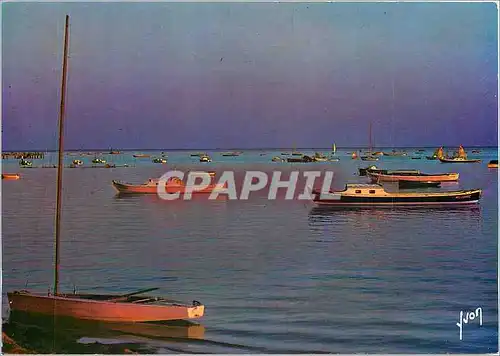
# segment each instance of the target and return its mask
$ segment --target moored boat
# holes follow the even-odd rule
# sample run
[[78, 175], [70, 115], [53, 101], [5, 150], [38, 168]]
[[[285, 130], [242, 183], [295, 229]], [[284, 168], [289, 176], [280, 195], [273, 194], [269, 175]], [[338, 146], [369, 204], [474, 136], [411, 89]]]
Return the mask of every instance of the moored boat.
[[453, 182], [459, 180], [459, 173], [444, 173], [430, 174], [422, 173], [419, 171], [414, 172], [396, 171], [385, 171], [377, 172], [368, 170], [367, 173], [373, 183], [376, 183], [380, 181], [395, 182], [401, 180], [411, 181], [430, 182]]
[[83, 165], [83, 161], [79, 160], [73, 160], [70, 166], [70, 168], [76, 168]]
[[379, 159], [378, 157], [374, 156], [361, 156], [361, 160], [366, 161], [378, 161]]
[[240, 155], [242, 153], [240, 152], [225, 152], [221, 154], [222, 156], [229, 157], [235, 157]]
[[379, 169], [374, 165], [372, 165], [365, 168], [360, 168], [358, 169], [360, 177], [361, 176], [366, 176], [368, 170], [372, 170], [375, 171]]
[[212, 162], [212, 158], [211, 160], [210, 156], [206, 155], [202, 155], [201, 157], [200, 155], [200, 160], [198, 161], [207, 163], [209, 162]]
[[161, 164], [166, 164], [167, 162], [167, 160], [163, 158], [155, 158], [151, 161], [154, 163]]
[[462, 145], [460, 145], [458, 151], [457, 155], [453, 157], [438, 157], [441, 162], [444, 163], [478, 163], [482, 161], [479, 159], [468, 159], [465, 150]]
[[133, 157], [136, 158], [148, 158], [151, 156], [147, 154], [133, 154]]
[[358, 207], [367, 206], [371, 207], [376, 206], [415, 206], [438, 205], [454, 205], [473, 204], [478, 202], [481, 196], [482, 191], [478, 189], [454, 191], [424, 192], [387, 192], [380, 184], [358, 184], [348, 183], [343, 191], [331, 191], [323, 194], [318, 190], [313, 190], [313, 201], [318, 204], [323, 205], [344, 207], [353, 206]]
[[498, 160], [493, 160], [489, 161], [487, 168], [488, 167], [489, 168], [498, 168]]
[[431, 160], [437, 160], [441, 158], [444, 158], [444, 151], [442, 145], [441, 147], [437, 148], [433, 154], [432, 156], [426, 156], [426, 159]]
[[318, 152], [315, 152], [314, 156], [312, 157], [315, 162], [324, 162], [328, 161], [328, 157], [325, 155]]
[[159, 288], [150, 288], [123, 295], [103, 295], [77, 294], [75, 290], [73, 294], [60, 293], [59, 288], [61, 222], [63, 164], [64, 152], [63, 142], [67, 72], [69, 28], [69, 15], [66, 15], [65, 24], [63, 61], [61, 87], [61, 97], [59, 115], [58, 155], [56, 197], [54, 262], [54, 278], [53, 291], [46, 294], [33, 293], [25, 290], [18, 290], [7, 293], [9, 304], [11, 311], [45, 314], [53, 318], [57, 316], [65, 316], [82, 319], [127, 322], [170, 320], [197, 318], [203, 316], [204, 307], [201, 303], [194, 301], [192, 305], [185, 304], [159, 297], [139, 297], [139, 295]]
[[17, 180], [21, 178], [20, 174], [16, 173], [2, 173], [2, 179], [11, 180]]
[[287, 158], [287, 162], [290, 163], [307, 163], [314, 162], [314, 158], [306, 155], [302, 155], [301, 157], [291, 157]]
[[23, 168], [31, 168], [32, 166], [32, 162], [24, 159], [22, 159], [19, 161], [19, 165]]
[[481, 159], [469, 159], [457, 157], [453, 157], [455, 158], [439, 158], [440, 162], [445, 163], [477, 163], [481, 162]]
[[136, 294], [128, 296], [81, 294], [73, 294], [43, 295], [33, 294], [26, 291], [7, 292], [10, 309], [18, 311], [71, 317], [86, 320], [94, 320], [114, 322], [136, 322], [193, 319], [203, 316], [204, 306], [198, 302], [194, 301], [190, 304], [180, 302], [159, 297], [145, 296]]
[[[159, 179], [150, 178], [148, 181], [142, 184], [135, 184], [137, 185], [121, 182], [114, 180], [112, 181], [112, 185], [118, 193], [131, 194], [158, 194], [158, 189]], [[180, 179], [173, 177], [168, 180], [165, 185], [165, 189], [166, 193], [178, 193], [182, 194], [185, 193], [188, 186]], [[212, 183], [205, 188], [200, 190], [192, 190], [192, 194], [206, 194], [218, 189], [224, 189], [226, 185], [216, 184]], [[208, 173], [211, 178], [215, 175]]]
[[96, 159], [95, 157], [92, 161], [92, 163], [97, 164], [105, 164], [106, 162], [106, 160], [102, 159], [96, 157]]

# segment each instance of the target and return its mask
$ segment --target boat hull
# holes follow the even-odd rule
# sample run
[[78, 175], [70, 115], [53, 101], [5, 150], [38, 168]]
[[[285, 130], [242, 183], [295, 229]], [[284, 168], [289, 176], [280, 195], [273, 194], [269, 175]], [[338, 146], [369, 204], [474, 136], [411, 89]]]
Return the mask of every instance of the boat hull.
[[[158, 194], [158, 187], [155, 185], [135, 185], [123, 183], [116, 181], [112, 181], [112, 185], [118, 193], [127, 194]], [[187, 187], [183, 185], [175, 184], [166, 184], [165, 189], [166, 193], [171, 194], [177, 193], [184, 194], [186, 191]], [[203, 189], [199, 190], [195, 190], [190, 193], [194, 194], [207, 194], [211, 193], [215, 190], [223, 188], [221, 186], [212, 184], [207, 187]]]
[[459, 177], [459, 173], [452, 173], [431, 175], [421, 174], [411, 174], [413, 173], [405, 174], [388, 174], [378, 173], [367, 171], [367, 174], [370, 178], [373, 183], [382, 182], [397, 182], [401, 180], [407, 181], [420, 182], [453, 182], [458, 181]]
[[340, 206], [415, 206], [438, 205], [459, 205], [474, 204], [478, 202], [481, 196], [481, 190], [470, 190], [468, 191], [447, 192], [418, 194], [412, 193], [403, 194], [397, 193], [393, 195], [389, 194], [382, 196], [347, 196], [340, 193], [335, 194], [331, 193], [322, 198], [318, 191], [314, 193], [313, 201], [317, 204], [321, 205]]
[[439, 158], [439, 160], [443, 163], [478, 163], [482, 161], [479, 159], [474, 159], [470, 160], [464, 159], [453, 159]]
[[20, 174], [15, 174], [6, 173], [2, 174], [2, 179], [11, 180], [16, 180], [20, 179]]
[[[178, 304], [165, 305], [151, 304], [143, 304], [127, 302], [117, 302], [102, 300], [98, 300], [88, 299], [93, 295], [79, 295], [57, 296], [40, 295], [29, 293], [12, 292], [7, 294], [11, 310], [48, 315], [66, 316], [79, 319], [119, 322], [138, 322], [153, 321], [174, 320], [193, 319], [202, 317], [204, 313], [204, 305], [199, 305], [193, 306]], [[116, 297], [110, 295], [109, 298]]]
[[400, 180], [398, 181], [399, 189], [409, 189], [428, 188], [438, 188], [441, 184], [441, 182], [416, 181]]

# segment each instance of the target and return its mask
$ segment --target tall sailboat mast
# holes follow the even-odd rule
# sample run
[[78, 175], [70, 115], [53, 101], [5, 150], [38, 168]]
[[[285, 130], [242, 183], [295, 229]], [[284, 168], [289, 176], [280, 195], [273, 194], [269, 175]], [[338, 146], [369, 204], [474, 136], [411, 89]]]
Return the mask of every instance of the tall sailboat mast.
[[65, 105], [66, 88], [67, 78], [68, 51], [69, 37], [69, 15], [66, 15], [65, 23], [64, 44], [61, 89], [61, 99], [60, 104], [59, 117], [58, 164], [57, 179], [56, 202], [55, 229], [55, 250], [54, 273], [54, 295], [59, 295], [59, 277], [60, 255], [60, 231], [61, 233], [60, 225], [61, 217], [62, 195], [62, 182], [63, 166], [64, 148], [63, 141], [64, 127]]
[[370, 120], [369, 131], [369, 151], [371, 154], [372, 150], [372, 123]]

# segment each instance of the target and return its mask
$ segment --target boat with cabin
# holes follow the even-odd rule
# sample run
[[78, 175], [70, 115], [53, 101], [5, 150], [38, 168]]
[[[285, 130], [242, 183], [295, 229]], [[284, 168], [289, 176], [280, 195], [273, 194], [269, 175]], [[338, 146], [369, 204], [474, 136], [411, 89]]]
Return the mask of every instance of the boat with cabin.
[[64, 48], [61, 85], [61, 97], [59, 113], [58, 156], [56, 196], [54, 262], [54, 281], [53, 290], [46, 293], [37, 293], [26, 290], [16, 290], [7, 292], [8, 302], [11, 311], [39, 314], [43, 314], [51, 317], [64, 316], [81, 319], [117, 322], [137, 322], [191, 319], [203, 317], [205, 306], [197, 301], [186, 303], [156, 296], [144, 296], [143, 294], [159, 288], [149, 288], [126, 294], [79, 294], [75, 290], [71, 293], [61, 293], [59, 289], [60, 256], [61, 226], [62, 188], [64, 150], [63, 146], [65, 103], [67, 76], [69, 21], [69, 15], [65, 15]]
[[384, 207], [403, 206], [458, 205], [473, 204], [478, 203], [481, 196], [482, 191], [477, 189], [453, 191], [423, 192], [388, 192], [380, 184], [362, 184], [348, 183], [343, 191], [332, 191], [322, 194], [320, 190], [313, 190], [313, 202], [319, 205], [343, 207]]

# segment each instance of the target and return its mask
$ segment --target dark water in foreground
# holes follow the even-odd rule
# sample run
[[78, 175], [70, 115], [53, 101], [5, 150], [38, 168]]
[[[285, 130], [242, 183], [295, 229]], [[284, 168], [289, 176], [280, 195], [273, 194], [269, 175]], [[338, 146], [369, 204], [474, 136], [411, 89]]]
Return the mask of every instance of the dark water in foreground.
[[[449, 166], [423, 160], [401, 168], [419, 168], [427, 172], [456, 171], [461, 172], [460, 188], [482, 187], [484, 193], [480, 206], [457, 209], [381, 209], [334, 211], [316, 209], [310, 202], [268, 200], [261, 194], [251, 195], [249, 201], [207, 201], [203, 200], [167, 202], [152, 196], [116, 197], [110, 183], [113, 178], [137, 183], [162, 174], [166, 168], [157, 166], [122, 169], [65, 169], [62, 257], [62, 289], [71, 293], [75, 284], [79, 292], [126, 293], [141, 288], [160, 287], [159, 295], [186, 300], [199, 300], [206, 305], [206, 313], [199, 325], [149, 331], [128, 328], [75, 328], [75, 333], [40, 334], [16, 323], [8, 326], [33, 345], [41, 344], [41, 335], [50, 335], [53, 349], [58, 352], [82, 352], [83, 343], [99, 343], [90, 352], [106, 352], [105, 343], [123, 343], [142, 352], [288, 353], [295, 352], [375, 353], [496, 352], [498, 347], [497, 306], [497, 248], [498, 244], [497, 171], [487, 169], [486, 164]], [[25, 288], [45, 292], [52, 285], [53, 211], [55, 204], [55, 169], [24, 169], [22, 180], [2, 182], [3, 311], [7, 314], [6, 291]], [[359, 163], [347, 162], [313, 166], [333, 170], [339, 175], [333, 186], [342, 187], [347, 180], [365, 182], [364, 178], [353, 176]], [[464, 323], [463, 340], [459, 341], [459, 312], [478, 308], [483, 308], [483, 325]], [[238, 163], [237, 170], [264, 168], [270, 170], [278, 167], [263, 163], [258, 167]], [[224, 170], [230, 166], [213, 164], [210, 169]]]

